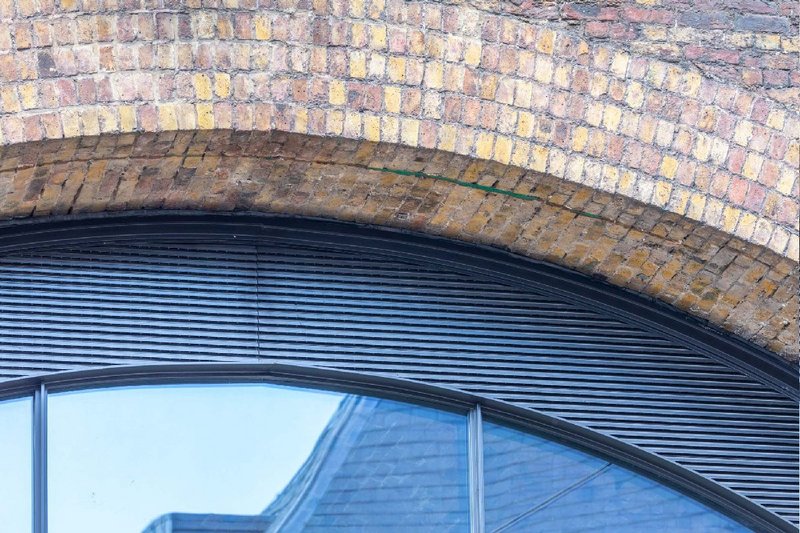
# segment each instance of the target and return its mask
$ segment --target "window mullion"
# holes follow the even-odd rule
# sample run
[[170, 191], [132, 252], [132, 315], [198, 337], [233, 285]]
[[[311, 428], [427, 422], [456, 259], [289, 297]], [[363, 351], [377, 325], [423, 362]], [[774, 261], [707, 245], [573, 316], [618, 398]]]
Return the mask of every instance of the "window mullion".
[[32, 485], [33, 489], [33, 533], [47, 533], [47, 390], [43, 382], [34, 393], [33, 408], [32, 439], [33, 443], [32, 450], [33, 455], [32, 460], [33, 469], [32, 473], [33, 479]]
[[484, 496], [483, 445], [483, 428], [481, 407], [478, 403], [470, 412], [468, 418], [469, 471], [470, 517], [471, 533], [485, 533]]

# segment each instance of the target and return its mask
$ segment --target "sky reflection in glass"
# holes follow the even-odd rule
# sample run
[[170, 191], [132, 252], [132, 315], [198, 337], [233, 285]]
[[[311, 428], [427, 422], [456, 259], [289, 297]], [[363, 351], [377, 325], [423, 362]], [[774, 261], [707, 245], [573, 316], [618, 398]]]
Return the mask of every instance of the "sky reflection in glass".
[[32, 400], [28, 398], [0, 402], [0, 531], [11, 533], [27, 533], [31, 531], [32, 506], [32, 441]]
[[466, 416], [387, 400], [269, 386], [267, 385], [138, 387], [49, 395], [49, 533], [127, 533], [236, 532], [411, 531], [429, 532], [469, 531]]
[[238, 514], [258, 514], [275, 497], [305, 461], [344, 395], [259, 385], [136, 387], [49, 395], [48, 429], [49, 533], [139, 533], [160, 514], [171, 512]]

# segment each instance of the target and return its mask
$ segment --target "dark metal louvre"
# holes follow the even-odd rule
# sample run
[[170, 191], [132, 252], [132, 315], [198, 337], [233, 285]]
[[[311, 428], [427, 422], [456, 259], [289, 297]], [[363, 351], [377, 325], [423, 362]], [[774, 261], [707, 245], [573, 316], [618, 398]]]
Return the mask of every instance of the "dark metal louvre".
[[92, 366], [164, 361], [272, 361], [321, 366], [402, 377], [469, 391], [548, 413], [616, 437], [674, 461], [744, 495], [797, 523], [798, 465], [798, 416], [796, 403], [742, 373], [643, 327], [546, 293], [524, 290], [483, 277], [444, 269], [432, 263], [417, 264], [377, 254], [356, 254], [328, 246], [291, 246], [275, 242], [246, 243], [153, 241], [69, 246], [8, 254], [0, 259], [0, 373], [4, 378]]

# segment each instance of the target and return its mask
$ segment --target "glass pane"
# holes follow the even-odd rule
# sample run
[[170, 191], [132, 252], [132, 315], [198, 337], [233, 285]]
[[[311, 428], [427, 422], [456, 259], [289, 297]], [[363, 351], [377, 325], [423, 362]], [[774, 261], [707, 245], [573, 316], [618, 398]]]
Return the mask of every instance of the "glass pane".
[[26, 533], [32, 531], [32, 426], [32, 401], [29, 397], [23, 399], [0, 402], [0, 530], [5, 531]]
[[433, 531], [464, 530], [468, 524], [466, 421], [462, 416], [379, 399], [261, 385], [138, 387], [49, 395], [49, 524], [51, 533], [129, 532], [134, 533], [312, 531], [410, 530]]
[[487, 422], [484, 426], [484, 452], [487, 532], [645, 532], [649, 533], [684, 531], [721, 532], [746, 532], [747, 528], [683, 495], [642, 476], [589, 455], [542, 438]]

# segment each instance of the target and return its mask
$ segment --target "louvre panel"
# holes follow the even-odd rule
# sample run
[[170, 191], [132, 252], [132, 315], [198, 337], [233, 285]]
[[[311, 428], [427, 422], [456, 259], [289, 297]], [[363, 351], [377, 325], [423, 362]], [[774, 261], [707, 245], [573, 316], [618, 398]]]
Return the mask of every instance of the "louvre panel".
[[742, 373], [657, 333], [552, 294], [528, 292], [484, 277], [442, 269], [433, 263], [412, 264], [392, 257], [341, 252], [334, 246], [295, 246], [265, 242], [162, 242], [73, 246], [16, 253], [0, 257], [0, 378], [10, 378], [85, 367], [167, 361], [265, 361], [312, 365], [406, 378], [471, 392], [550, 414], [639, 446], [708, 477], [796, 523], [798, 487], [798, 405]]
[[198, 247], [186, 246], [178, 250], [168, 246], [141, 248], [135, 245], [51, 250], [36, 254], [4, 256], [0, 261], [0, 339], [1, 374], [6, 377], [113, 364], [136, 364], [172, 361], [228, 361], [255, 360], [258, 356], [255, 247], [249, 246], [209, 245]]

